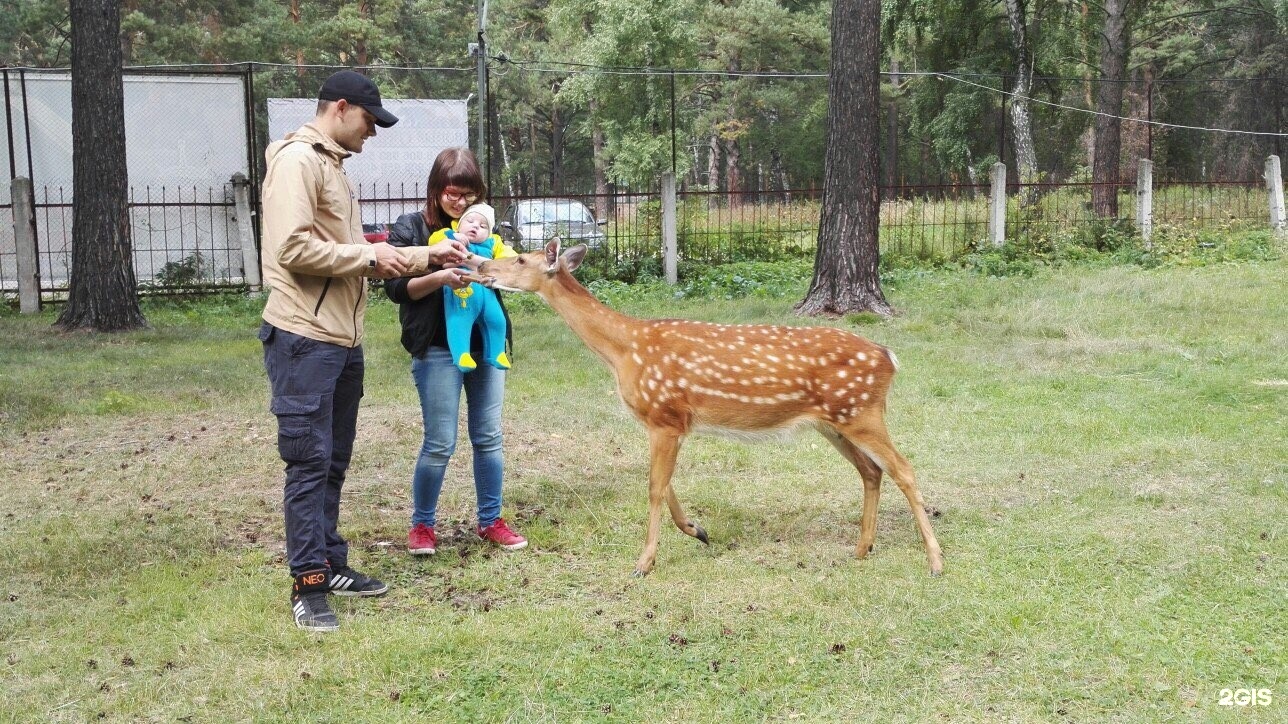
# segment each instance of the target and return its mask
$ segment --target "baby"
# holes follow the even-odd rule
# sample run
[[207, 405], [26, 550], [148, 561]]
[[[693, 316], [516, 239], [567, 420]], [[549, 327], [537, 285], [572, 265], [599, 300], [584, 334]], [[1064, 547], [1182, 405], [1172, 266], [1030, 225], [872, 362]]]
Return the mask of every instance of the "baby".
[[[461, 289], [443, 288], [447, 338], [450, 352], [455, 363], [463, 373], [476, 369], [477, 364], [470, 353], [470, 343], [473, 326], [479, 322], [483, 340], [485, 361], [493, 367], [505, 370], [511, 367], [505, 348], [507, 321], [495, 291], [475, 282]], [[457, 239], [465, 244], [471, 253], [489, 259], [514, 256], [515, 252], [503, 243], [499, 237], [491, 233], [494, 223], [494, 210], [489, 204], [477, 203], [466, 209], [459, 219], [455, 230], [447, 229], [444, 234], [447, 238]]]

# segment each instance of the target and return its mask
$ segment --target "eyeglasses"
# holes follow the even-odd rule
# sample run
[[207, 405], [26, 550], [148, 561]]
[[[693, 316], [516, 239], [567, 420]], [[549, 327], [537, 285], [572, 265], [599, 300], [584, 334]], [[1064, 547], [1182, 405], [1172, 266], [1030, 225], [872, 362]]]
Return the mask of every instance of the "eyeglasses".
[[450, 190], [444, 190], [442, 195], [444, 199], [450, 203], [457, 203], [463, 200], [468, 204], [474, 204], [478, 199], [478, 195], [473, 193], [461, 193]]

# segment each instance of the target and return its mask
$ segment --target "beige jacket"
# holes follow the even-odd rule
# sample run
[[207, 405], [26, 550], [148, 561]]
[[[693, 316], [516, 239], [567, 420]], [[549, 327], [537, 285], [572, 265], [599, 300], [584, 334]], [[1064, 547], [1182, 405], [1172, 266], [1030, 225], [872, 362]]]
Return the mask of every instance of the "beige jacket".
[[[264, 320], [278, 328], [313, 339], [354, 348], [362, 342], [367, 290], [366, 276], [374, 271], [375, 251], [363, 238], [356, 193], [344, 171], [342, 161], [351, 154], [309, 123], [280, 141], [270, 144], [266, 152], [267, 169], [262, 194], [261, 258], [264, 281], [271, 288], [263, 313]], [[408, 265], [408, 275], [419, 275], [428, 272], [428, 247], [398, 248]]]

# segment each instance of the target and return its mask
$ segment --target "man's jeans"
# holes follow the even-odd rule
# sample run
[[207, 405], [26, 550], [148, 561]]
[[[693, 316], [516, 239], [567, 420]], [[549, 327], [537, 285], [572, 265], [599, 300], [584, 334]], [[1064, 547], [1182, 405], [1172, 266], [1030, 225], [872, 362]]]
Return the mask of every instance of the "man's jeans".
[[456, 446], [461, 393], [464, 388], [467, 401], [467, 429], [472, 444], [474, 481], [476, 490], [478, 525], [485, 527], [494, 523], [501, 513], [503, 466], [501, 414], [504, 394], [505, 372], [483, 363], [470, 373], [461, 373], [447, 348], [430, 346], [423, 357], [412, 359], [411, 370], [420, 398], [424, 431], [423, 443], [413, 473], [413, 506], [412, 525], [423, 523], [432, 527], [436, 524], [436, 511], [448, 461]]
[[354, 443], [359, 402], [363, 394], [364, 359], [362, 347], [349, 348], [303, 337], [263, 323], [258, 334], [264, 349], [264, 362], [272, 391], [271, 410], [278, 418], [278, 450], [286, 465], [284, 508], [288, 563], [292, 576], [329, 565], [337, 569], [347, 565], [348, 546], [337, 530], [341, 492]]

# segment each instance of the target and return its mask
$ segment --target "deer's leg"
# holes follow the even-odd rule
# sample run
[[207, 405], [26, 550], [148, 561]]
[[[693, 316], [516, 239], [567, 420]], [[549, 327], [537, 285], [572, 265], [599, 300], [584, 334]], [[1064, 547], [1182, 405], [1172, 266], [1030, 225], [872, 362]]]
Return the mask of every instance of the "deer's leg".
[[668, 428], [649, 428], [650, 450], [649, 504], [649, 515], [645, 546], [637, 562], [633, 575], [639, 578], [648, 574], [654, 566], [659, 538], [661, 517], [661, 508], [664, 500], [668, 497], [669, 487], [682, 437]]
[[672, 485], [668, 482], [666, 489], [666, 498], [673, 522], [680, 531], [709, 545], [707, 533], [701, 526], [687, 518], [675, 493]]
[[875, 539], [877, 510], [879, 504], [882, 469], [870, 458], [830, 425], [820, 424], [818, 430], [858, 471], [864, 483], [864, 497], [860, 529], [860, 538], [855, 551], [856, 558], [863, 559], [872, 551]]
[[891, 477], [907, 499], [923, 541], [932, 575], [938, 576], [943, 569], [942, 551], [931, 528], [924, 501], [916, 485], [912, 465], [896, 450], [883, 426], [875, 429], [868, 428], [858, 432], [846, 432], [846, 438], [869, 457]]

